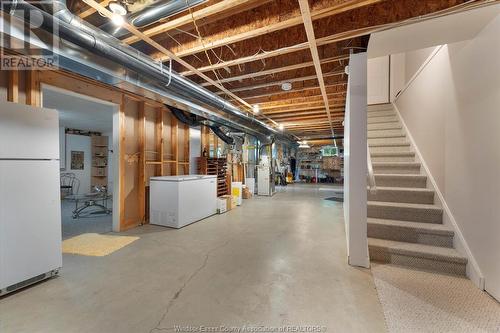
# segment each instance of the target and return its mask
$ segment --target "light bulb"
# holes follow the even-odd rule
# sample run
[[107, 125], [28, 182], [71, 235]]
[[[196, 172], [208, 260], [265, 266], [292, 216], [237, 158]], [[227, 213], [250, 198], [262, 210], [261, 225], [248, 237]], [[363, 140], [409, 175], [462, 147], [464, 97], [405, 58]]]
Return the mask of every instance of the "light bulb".
[[118, 14], [113, 14], [111, 18], [112, 23], [117, 26], [121, 26], [123, 25], [125, 21], [123, 17], [124, 16], [122, 16]]
[[253, 112], [254, 114], [258, 114], [260, 113], [260, 109], [259, 105], [255, 104], [254, 106], [253, 104], [252, 110], [253, 108]]

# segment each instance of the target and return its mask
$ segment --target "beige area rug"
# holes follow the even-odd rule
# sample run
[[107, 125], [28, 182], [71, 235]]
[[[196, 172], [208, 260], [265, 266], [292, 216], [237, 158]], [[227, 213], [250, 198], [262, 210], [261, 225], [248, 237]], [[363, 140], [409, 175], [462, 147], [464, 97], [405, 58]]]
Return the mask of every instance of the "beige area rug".
[[372, 264], [372, 272], [378, 294], [383, 310], [389, 332], [417, 332], [421, 333], [428, 332], [491, 332], [500, 333], [500, 304], [486, 293], [476, 288], [470, 280], [464, 278], [420, 271], [395, 266], [380, 264]]
[[138, 237], [124, 236], [106, 235], [91, 233], [86, 233], [63, 241], [62, 247], [63, 249], [63, 253], [90, 256], [106, 256], [126, 246], [140, 238]]

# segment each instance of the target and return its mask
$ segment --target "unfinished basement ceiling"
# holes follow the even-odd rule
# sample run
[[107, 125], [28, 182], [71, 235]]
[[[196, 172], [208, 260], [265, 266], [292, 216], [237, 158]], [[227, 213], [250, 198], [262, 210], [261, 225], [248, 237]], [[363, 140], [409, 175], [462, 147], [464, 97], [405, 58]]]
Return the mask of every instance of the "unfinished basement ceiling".
[[[463, 5], [478, 4], [486, 1], [440, 0], [428, 1], [412, 0], [209, 0], [188, 10], [140, 28], [141, 32], [215, 81], [227, 91], [221, 90], [178, 62], [173, 61], [173, 69], [251, 113], [249, 106], [258, 105], [260, 110], [258, 117], [273, 126], [284, 125], [285, 130], [299, 139], [321, 138], [322, 143], [332, 142], [327, 137], [342, 136], [347, 78], [343, 71], [348, 62], [349, 52], [365, 51], [369, 40], [368, 35], [374, 28], [455, 8], [461, 10]], [[69, 8], [84, 19], [97, 26], [107, 23], [108, 19], [80, 0], [68, 1]], [[122, 41], [148, 54], [155, 59], [169, 64], [168, 57], [141, 37], [129, 34], [122, 37]], [[306, 30], [309, 13], [303, 11], [308, 4], [325, 89], [321, 91], [310, 43]], [[108, 6], [109, 0], [98, 0], [99, 5]], [[283, 90], [283, 83], [292, 85], [289, 91]]]

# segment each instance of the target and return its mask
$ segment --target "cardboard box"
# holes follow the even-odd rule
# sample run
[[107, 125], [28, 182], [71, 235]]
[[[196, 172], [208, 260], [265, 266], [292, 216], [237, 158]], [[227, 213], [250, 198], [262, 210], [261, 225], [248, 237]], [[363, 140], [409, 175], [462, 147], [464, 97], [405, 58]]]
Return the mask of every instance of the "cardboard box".
[[246, 187], [243, 188], [243, 193], [242, 195], [243, 199], [250, 199], [252, 196], [252, 194], [250, 190]]
[[243, 190], [242, 186], [243, 186], [242, 182], [232, 182], [231, 185], [231, 192], [232, 196], [236, 198], [236, 205], [238, 205], [238, 206], [242, 204], [242, 194]]
[[226, 212], [227, 210], [227, 198], [218, 198], [217, 201], [217, 212], [218, 214], [222, 214]]
[[225, 195], [218, 198], [226, 201], [226, 211], [232, 210], [236, 205], [233, 205], [233, 196], [229, 195]]

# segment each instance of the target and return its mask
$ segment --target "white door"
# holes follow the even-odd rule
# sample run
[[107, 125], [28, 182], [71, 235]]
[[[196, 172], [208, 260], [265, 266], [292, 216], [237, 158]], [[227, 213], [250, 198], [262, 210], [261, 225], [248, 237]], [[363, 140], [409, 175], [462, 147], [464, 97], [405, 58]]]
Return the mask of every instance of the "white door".
[[0, 162], [0, 289], [58, 268], [62, 266], [61, 239], [61, 219], [59, 177], [59, 161], [27, 161], [5, 160]]

